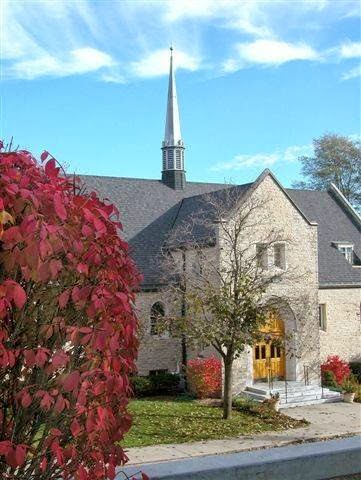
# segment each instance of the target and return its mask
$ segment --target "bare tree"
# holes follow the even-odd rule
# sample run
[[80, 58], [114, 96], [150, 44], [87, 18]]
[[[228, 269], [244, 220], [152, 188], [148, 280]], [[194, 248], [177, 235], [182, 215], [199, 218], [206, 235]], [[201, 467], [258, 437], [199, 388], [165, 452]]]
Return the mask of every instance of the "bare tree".
[[232, 369], [234, 361], [249, 346], [260, 338], [260, 329], [267, 321], [267, 314], [273, 305], [266, 293], [270, 285], [278, 281], [283, 277], [296, 274], [286, 268], [284, 251], [285, 245], [289, 240], [283, 232], [269, 225], [266, 214], [268, 200], [252, 191], [252, 187], [232, 187], [206, 195], [185, 200], [164, 249], [162, 266], [168, 286], [164, 295], [177, 306], [172, 310], [183, 313], [172, 318], [173, 326], [185, 335], [187, 342], [200, 348], [212, 346], [222, 359], [224, 368], [224, 390], [223, 416], [226, 420], [231, 417], [232, 397]]

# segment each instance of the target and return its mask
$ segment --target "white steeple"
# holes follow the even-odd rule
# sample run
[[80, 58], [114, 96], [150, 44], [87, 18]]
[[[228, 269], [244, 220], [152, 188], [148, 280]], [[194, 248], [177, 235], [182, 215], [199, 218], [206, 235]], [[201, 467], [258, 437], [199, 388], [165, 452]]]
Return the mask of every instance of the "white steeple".
[[174, 48], [170, 47], [170, 66], [169, 79], [168, 92], [167, 107], [166, 120], [164, 140], [164, 146], [170, 146], [179, 145], [178, 142], [182, 142], [181, 138], [181, 134], [179, 114], [176, 87], [175, 77], [173, 65], [173, 49]]
[[167, 106], [165, 132], [164, 139], [162, 143], [162, 181], [168, 186], [175, 189], [183, 189], [185, 185], [184, 154], [184, 146], [181, 135], [180, 121], [176, 89], [175, 76], [173, 62], [173, 48], [170, 46], [170, 65]]

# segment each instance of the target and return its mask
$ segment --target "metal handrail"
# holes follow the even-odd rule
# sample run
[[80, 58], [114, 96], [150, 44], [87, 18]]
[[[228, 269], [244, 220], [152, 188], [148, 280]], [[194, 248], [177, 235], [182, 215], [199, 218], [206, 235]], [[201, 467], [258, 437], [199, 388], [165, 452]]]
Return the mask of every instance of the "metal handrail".
[[308, 386], [309, 384], [309, 367], [308, 365], [304, 365], [304, 378], [305, 386]]
[[322, 376], [320, 372], [319, 368], [312, 368], [312, 366], [308, 365], [304, 365], [305, 385], [309, 385], [310, 384], [309, 377], [310, 371], [315, 373], [317, 374], [318, 384], [320, 387], [321, 385], [321, 398], [324, 398], [324, 388], [322, 382]]
[[273, 378], [273, 374], [272, 367], [270, 366], [267, 367], [268, 373], [268, 382], [269, 390], [273, 390], [274, 385]]

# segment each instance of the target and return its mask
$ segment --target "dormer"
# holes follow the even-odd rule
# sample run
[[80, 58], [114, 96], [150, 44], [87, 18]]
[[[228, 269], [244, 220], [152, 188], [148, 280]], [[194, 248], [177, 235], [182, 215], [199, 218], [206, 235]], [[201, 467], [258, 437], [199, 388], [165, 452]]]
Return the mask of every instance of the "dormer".
[[333, 244], [337, 249], [345, 258], [351, 265], [354, 264], [354, 246], [352, 243], [344, 242], [333, 242]]

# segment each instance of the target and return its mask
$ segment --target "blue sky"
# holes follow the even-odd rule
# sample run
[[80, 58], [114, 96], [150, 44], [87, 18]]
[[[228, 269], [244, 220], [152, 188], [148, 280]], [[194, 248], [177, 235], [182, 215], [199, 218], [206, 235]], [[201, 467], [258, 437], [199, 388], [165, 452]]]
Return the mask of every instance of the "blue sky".
[[1, 114], [0, 137], [7, 140], [14, 135], [14, 142], [38, 155], [44, 149], [49, 150], [70, 172], [105, 175], [159, 178], [161, 167], [161, 143], [164, 130], [169, 54], [168, 46], [172, 43], [177, 67], [177, 83], [183, 138], [186, 145], [187, 179], [201, 181], [231, 181], [241, 183], [251, 181], [266, 167], [270, 168], [286, 186], [299, 178], [298, 156], [312, 153], [312, 139], [326, 132], [333, 132], [356, 137], [360, 135], [360, 4], [358, 0], [271, 1], [182, 0], [174, 1], [63, 0], [35, 1], [4, 0], [1, 4]]

